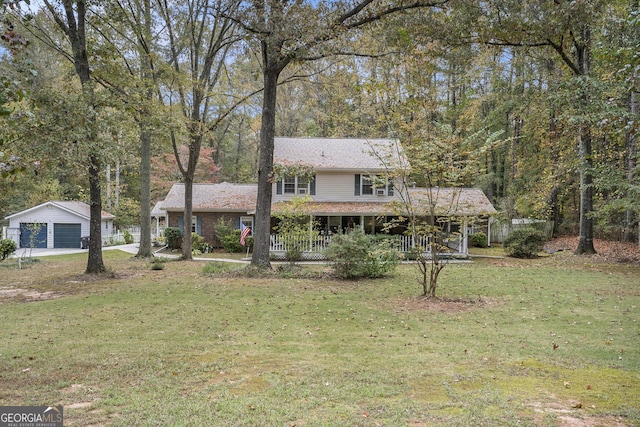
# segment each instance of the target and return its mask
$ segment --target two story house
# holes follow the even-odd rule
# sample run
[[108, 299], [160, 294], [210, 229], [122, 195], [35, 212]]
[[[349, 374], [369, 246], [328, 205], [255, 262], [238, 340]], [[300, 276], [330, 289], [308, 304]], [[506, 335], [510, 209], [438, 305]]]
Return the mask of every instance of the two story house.
[[[274, 151], [274, 168], [276, 172], [273, 184], [272, 211], [277, 212], [282, 203], [299, 196], [308, 196], [311, 200], [306, 206], [315, 226], [321, 235], [326, 236], [358, 227], [369, 233], [382, 233], [385, 225], [394, 215], [389, 203], [398, 199], [403, 190], [416, 203], [424, 203], [426, 199], [437, 200], [437, 210], [442, 215], [454, 215], [464, 217], [487, 217], [497, 212], [480, 189], [437, 189], [437, 198], [433, 199], [433, 191], [417, 188], [405, 189], [388, 177], [393, 170], [410, 166], [398, 141], [391, 139], [275, 138]], [[257, 192], [257, 184], [220, 183], [216, 184], [194, 184], [191, 231], [196, 232], [215, 245], [214, 226], [221, 217], [233, 222], [239, 228], [243, 225], [253, 228], [253, 215], [255, 211]], [[162, 203], [168, 225], [185, 229], [183, 222], [184, 200], [184, 185], [175, 183]], [[465, 225], [454, 251], [466, 254], [466, 234], [469, 228]], [[402, 234], [404, 228], [400, 226], [384, 232]], [[277, 236], [273, 237], [272, 242], [277, 242]], [[273, 246], [272, 250], [277, 251], [279, 247]], [[273, 218], [272, 227], [277, 223]]]
[[296, 196], [309, 195], [313, 201], [308, 207], [321, 231], [325, 233], [333, 233], [357, 227], [364, 228], [367, 233], [381, 232], [382, 220], [376, 221], [385, 210], [385, 206], [395, 198], [393, 182], [386, 178], [389, 172], [399, 167], [407, 167], [408, 163], [398, 142], [390, 139], [338, 139], [316, 138], [276, 138], [274, 150], [274, 165], [292, 166], [294, 171], [299, 169], [295, 166], [306, 167], [313, 171], [313, 177], [301, 179], [295, 176], [280, 177], [274, 184], [273, 209], [277, 210], [279, 203], [287, 201]]

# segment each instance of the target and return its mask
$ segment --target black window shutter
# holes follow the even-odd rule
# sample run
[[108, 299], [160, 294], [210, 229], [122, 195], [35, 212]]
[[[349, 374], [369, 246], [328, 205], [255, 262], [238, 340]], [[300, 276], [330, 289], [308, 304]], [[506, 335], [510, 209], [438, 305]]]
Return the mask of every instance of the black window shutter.
[[311, 180], [310, 183], [310, 195], [315, 195], [316, 193], [316, 186], [315, 175], [314, 175]]
[[283, 191], [282, 182], [282, 180], [278, 180], [276, 186], [276, 193], [277, 195], [281, 195]]
[[355, 196], [359, 196], [360, 194], [360, 185], [361, 175], [359, 174], [355, 174], [355, 179], [354, 194]]
[[388, 181], [387, 190], [388, 197], [389, 196], [393, 196], [394, 194], [393, 189], [393, 185], [392, 181]]

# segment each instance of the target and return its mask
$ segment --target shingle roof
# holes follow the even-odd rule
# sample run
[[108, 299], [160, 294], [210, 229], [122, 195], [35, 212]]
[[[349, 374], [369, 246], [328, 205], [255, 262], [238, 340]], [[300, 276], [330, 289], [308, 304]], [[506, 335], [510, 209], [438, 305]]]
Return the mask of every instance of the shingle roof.
[[482, 190], [478, 188], [437, 188], [411, 188], [408, 192], [412, 200], [413, 204], [418, 206], [428, 204], [430, 200], [434, 201], [436, 205], [435, 213], [438, 215], [459, 215], [463, 216], [480, 215], [490, 215], [498, 213]]
[[[193, 211], [202, 212], [221, 212], [225, 211], [246, 212], [255, 212], [257, 196], [257, 184], [211, 183], [204, 184], [194, 184], [193, 191]], [[436, 215], [458, 215], [462, 216], [491, 215], [497, 212], [482, 190], [477, 188], [435, 188], [430, 190], [436, 203]], [[315, 202], [306, 203], [306, 210], [316, 215], [367, 215], [392, 214], [391, 206], [383, 202]], [[184, 211], [184, 184], [178, 183], [173, 185], [162, 204], [162, 209], [166, 211]], [[426, 205], [429, 201], [429, 189], [423, 188], [411, 188], [409, 192], [413, 205], [426, 212]], [[273, 211], [277, 212], [283, 202], [276, 202], [272, 207]]]
[[[14, 217], [18, 215], [21, 215], [47, 205], [51, 205], [59, 207], [59, 208], [88, 219], [90, 218], [90, 206], [84, 202], [76, 201], [49, 201], [18, 213], [5, 217], [7, 219]], [[114, 219], [115, 216], [103, 210], [101, 212], [101, 220], [110, 219]]]
[[165, 211], [163, 205], [163, 200], [160, 200], [155, 204], [151, 211], [151, 216], [154, 217], [164, 217], [165, 215]]
[[317, 170], [351, 170], [364, 171], [369, 170], [382, 171], [386, 170], [385, 163], [392, 168], [402, 164], [408, 164], [398, 140], [392, 139], [343, 139], [321, 138], [287, 138], [279, 137], [275, 139], [274, 154], [274, 164], [290, 165], [297, 164], [310, 166]]
[[[90, 218], [90, 206], [84, 202], [74, 201], [52, 201], [51, 203], [78, 214], [87, 217], [85, 218]], [[101, 219], [114, 219], [116, 216], [103, 210], [101, 212]]]
[[[257, 197], [257, 184], [245, 184], [225, 183], [213, 183], [193, 184], [193, 199], [192, 210], [201, 212], [206, 211], [212, 212], [221, 211], [230, 211], [245, 212], [255, 209]], [[171, 188], [163, 202], [162, 209], [169, 211], [184, 211], [184, 206], [185, 188], [183, 183], [175, 183]]]
[[[435, 214], [442, 216], [448, 215], [469, 216], [493, 215], [497, 212], [481, 189], [473, 188], [440, 188], [432, 189], [433, 199], [436, 203]], [[309, 202], [304, 209], [315, 215], [393, 215], [393, 209], [389, 203], [375, 202]], [[429, 190], [425, 188], [411, 188], [409, 192], [413, 205], [418, 209], [418, 213], [426, 213], [429, 200]], [[272, 208], [274, 212], [278, 212], [283, 201], [274, 204]]]

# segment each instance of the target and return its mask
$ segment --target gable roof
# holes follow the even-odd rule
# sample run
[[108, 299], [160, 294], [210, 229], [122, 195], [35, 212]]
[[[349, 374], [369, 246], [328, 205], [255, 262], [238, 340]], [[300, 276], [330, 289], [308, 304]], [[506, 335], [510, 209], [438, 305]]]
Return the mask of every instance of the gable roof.
[[[241, 184], [224, 182], [222, 183], [209, 183], [193, 184], [193, 191], [192, 210], [200, 212], [211, 212], [226, 211], [245, 212], [255, 209], [256, 205], [258, 188], [257, 184]], [[172, 187], [162, 203], [161, 209], [168, 211], [184, 211], [184, 206], [185, 188], [184, 183], [175, 183]]]
[[[88, 220], [90, 219], [90, 206], [84, 202], [76, 201], [49, 201], [6, 217], [4, 219], [10, 219], [17, 216], [21, 216], [30, 212], [32, 212], [46, 206], [53, 206]], [[101, 220], [115, 219], [115, 216], [103, 210], [101, 214]]]
[[408, 164], [398, 140], [394, 139], [364, 139], [308, 138], [292, 138], [276, 137], [274, 143], [274, 164], [289, 165], [297, 164], [310, 166], [317, 170], [330, 170], [341, 171], [345, 170], [368, 171], [383, 171], [387, 169], [385, 162], [391, 168]]

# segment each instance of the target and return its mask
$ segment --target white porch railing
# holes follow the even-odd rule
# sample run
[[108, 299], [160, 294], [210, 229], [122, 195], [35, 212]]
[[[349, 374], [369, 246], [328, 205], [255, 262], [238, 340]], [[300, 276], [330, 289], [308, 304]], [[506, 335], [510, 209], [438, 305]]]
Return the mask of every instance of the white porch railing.
[[[125, 243], [125, 237], [124, 230], [116, 230], [114, 229], [112, 233], [108, 235], [102, 235], [105, 245], [117, 245]], [[140, 227], [129, 227], [126, 231], [132, 236], [135, 244], [140, 242]]]
[[331, 236], [315, 236], [311, 238], [301, 237], [294, 237], [275, 235], [270, 235], [270, 252], [286, 252], [295, 248], [299, 249], [303, 252], [321, 252], [329, 246], [331, 240]]
[[[331, 244], [332, 236], [315, 236], [311, 238], [305, 237], [296, 238], [277, 235], [270, 235], [270, 251], [274, 257], [284, 257], [286, 252], [295, 248], [302, 251], [305, 258], [312, 259], [317, 259], [321, 257], [323, 251]], [[428, 254], [431, 252], [430, 239], [428, 236], [418, 236], [414, 238], [410, 236], [398, 235], [393, 236], [384, 236], [383, 239], [391, 242], [392, 246], [400, 252], [411, 252], [417, 249]], [[452, 254], [467, 254], [465, 241], [462, 235], [457, 236], [450, 236], [446, 241], [446, 245], [450, 249]]]

